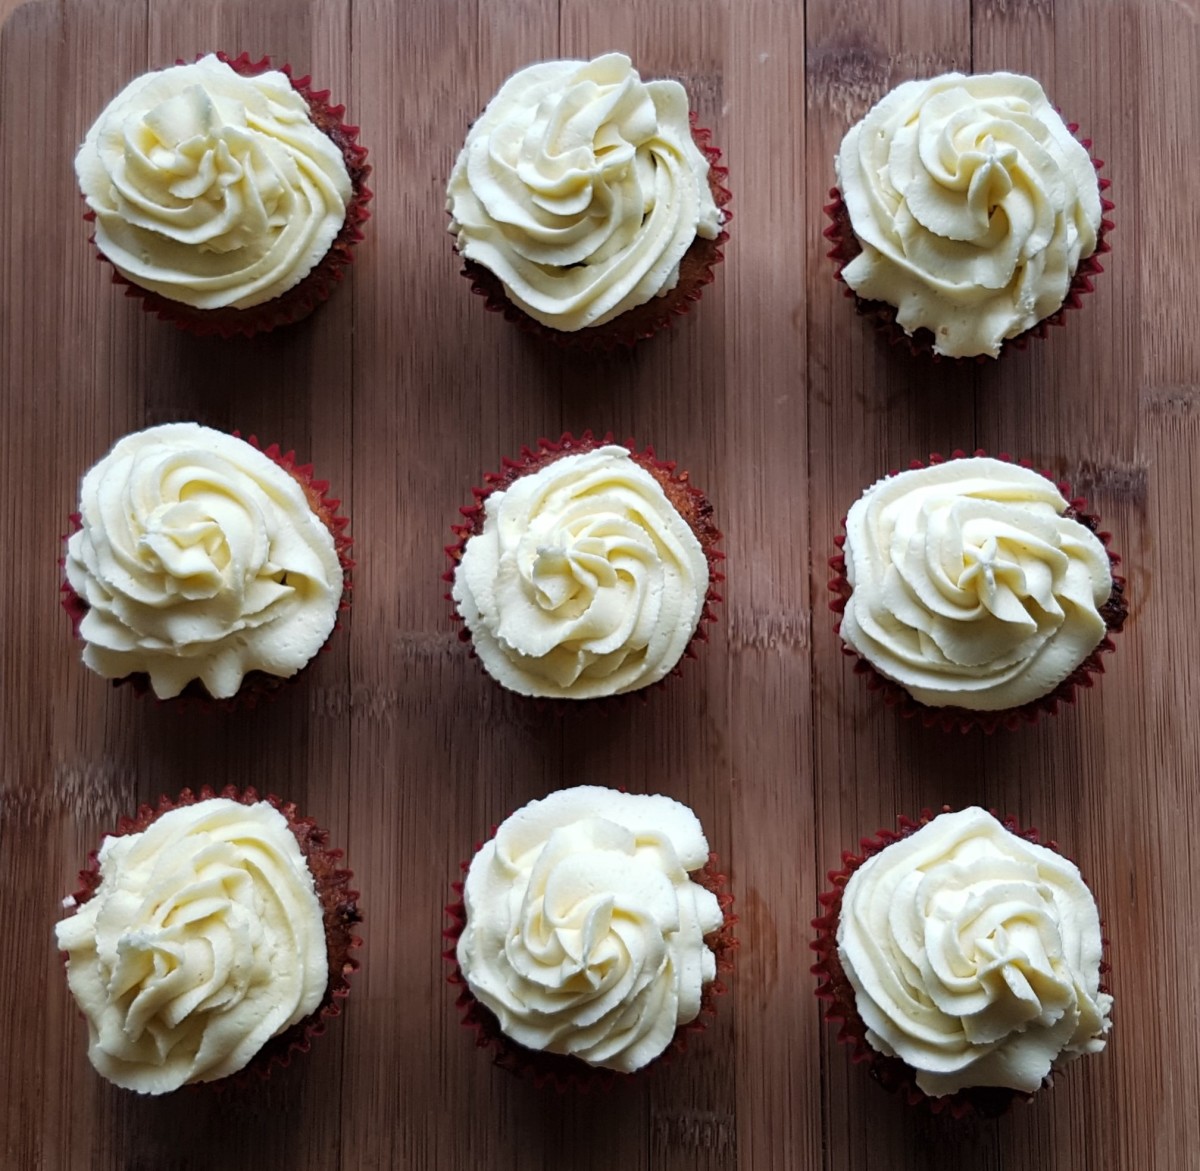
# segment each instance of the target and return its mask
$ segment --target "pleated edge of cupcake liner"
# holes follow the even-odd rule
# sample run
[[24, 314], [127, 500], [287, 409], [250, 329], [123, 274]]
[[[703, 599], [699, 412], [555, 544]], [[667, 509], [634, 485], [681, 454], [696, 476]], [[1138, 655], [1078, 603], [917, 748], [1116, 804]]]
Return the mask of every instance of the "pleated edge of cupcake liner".
[[910, 335], [897, 321], [897, 308], [886, 302], [863, 299], [844, 281], [843, 269], [862, 251], [840, 189], [832, 185], [822, 210], [831, 223], [821, 233], [831, 245], [825, 256], [835, 263], [834, 278], [843, 285], [844, 296], [854, 299], [858, 313], [869, 320], [890, 346], [905, 346], [914, 357], [924, 357], [935, 363], [946, 363], [965, 367], [999, 360], [1008, 345], [1023, 351], [1031, 339], [1044, 339], [1051, 328], [1065, 326], [1067, 311], [1082, 309], [1084, 295], [1094, 291], [1093, 278], [1105, 271], [1099, 257], [1112, 250], [1108, 235], [1115, 230], [1115, 223], [1109, 214], [1115, 210], [1115, 203], [1109, 196], [1111, 180], [1098, 174], [1106, 163], [1092, 155], [1092, 139], [1080, 137], [1078, 123], [1067, 122], [1067, 129], [1087, 151], [1096, 172], [1101, 208], [1101, 221], [1093, 254], [1079, 261], [1062, 305], [1054, 312], [1018, 335], [1002, 342], [1000, 354], [995, 358], [988, 354], [954, 357], [936, 353], [933, 349], [934, 334], [925, 326]]
[[[298, 465], [293, 448], [284, 453], [276, 442], [263, 447], [255, 435], [243, 436], [239, 430], [226, 433], [247, 443], [293, 477], [304, 491], [309, 506], [331, 535], [343, 576], [343, 585], [334, 632], [342, 627], [342, 615], [350, 610], [353, 587], [352, 574], [357, 562], [349, 555], [354, 540], [346, 533], [350, 518], [339, 513], [342, 501], [329, 495], [330, 481], [314, 479], [312, 463]], [[128, 685], [136, 696], [152, 698], [157, 706], [170, 706], [179, 713], [187, 710], [228, 713], [254, 709], [260, 702], [276, 697], [285, 686], [294, 684], [314, 660], [288, 677], [275, 676], [263, 671], [248, 671], [236, 695], [220, 699], [210, 696], [198, 680], [191, 680], [179, 696], [161, 699], [154, 695], [148, 673], [141, 672], [108, 681], [115, 687]], [[78, 511], [68, 514], [68, 529], [59, 539], [63, 552], [58, 561], [60, 572], [59, 603], [70, 619], [73, 637], [81, 642], [80, 625], [89, 608], [87, 602], [79, 596], [66, 578], [66, 545], [71, 536], [82, 529], [82, 516]], [[330, 643], [332, 633], [316, 654], [322, 654]]]
[[[835, 1040], [849, 1047], [851, 1064], [866, 1064], [871, 1078], [888, 1092], [901, 1094], [906, 1104], [965, 1123], [1004, 1116], [1017, 1104], [1031, 1105], [1039, 1093], [1051, 1087], [1058, 1069], [1053, 1067], [1036, 1092], [1025, 1092], [999, 1087], [973, 1087], [940, 1097], [930, 1097], [915, 1084], [916, 1071], [899, 1057], [888, 1057], [872, 1047], [866, 1036], [866, 1026], [857, 1012], [855, 990], [841, 967], [836, 938], [844, 890], [850, 876], [869, 859], [916, 832], [940, 814], [955, 811], [946, 804], [935, 813], [926, 807], [915, 820], [901, 814], [897, 819], [898, 830], [881, 829], [859, 841], [859, 854], [842, 850], [840, 869], [826, 871], [827, 889], [819, 893], [818, 901], [824, 912], [810, 921], [817, 935], [808, 946], [819, 957], [809, 970], [819, 981], [813, 995], [824, 1005], [822, 1020], [839, 1026]], [[987, 810], [1006, 830], [1025, 842], [1043, 846], [1071, 862], [1054, 838], [1043, 842], [1037, 828], [1022, 828], [1014, 815], [1001, 816], [994, 810]], [[1111, 993], [1103, 978], [1112, 970], [1103, 954], [1099, 966], [1099, 993]], [[1106, 951], [1110, 945], [1101, 920], [1101, 944]]]
[[[367, 206], [374, 194], [365, 182], [372, 169], [366, 161], [369, 152], [357, 140], [361, 128], [341, 121], [346, 106], [329, 102], [331, 90], [311, 88], [311, 74], [295, 78], [291, 64], [273, 66], [267, 55], [255, 62], [247, 51], [234, 56], [219, 50], [213, 55], [246, 78], [274, 69], [284, 74], [308, 106], [313, 124], [339, 148], [351, 180], [352, 193], [341, 229], [321, 260], [297, 284], [271, 300], [241, 310], [229, 306], [206, 311], [141, 286], [121, 273], [97, 245], [94, 233], [88, 237], [98, 261], [112, 266], [111, 284], [124, 287], [125, 297], [139, 300], [143, 310], [195, 337], [247, 338], [304, 320], [332, 295], [354, 258], [353, 248], [364, 239], [363, 226], [372, 214]], [[96, 213], [90, 209], [81, 217], [89, 224], [95, 223]], [[174, 65], [188, 64], [187, 60], [176, 58]], [[196, 62], [208, 54], [198, 53]]]
[[[1102, 655], [1116, 652], [1113, 636], [1120, 633], [1128, 616], [1125, 578], [1116, 572], [1122, 558], [1110, 548], [1111, 533], [1101, 529], [1099, 518], [1088, 512], [1085, 498], [1073, 497], [1069, 483], [1048, 471], [1036, 468], [1030, 459], [1015, 459], [1004, 451], [991, 458], [983, 448], [968, 452], [956, 448], [948, 458], [933, 452], [927, 461], [913, 459], [906, 470], [916, 470], [958, 459], [993, 458], [1037, 472], [1053, 484], [1069, 503], [1064, 517], [1079, 522], [1101, 541], [1111, 566], [1112, 591], [1107, 602], [1099, 609], [1106, 626], [1106, 635], [1094, 650], [1061, 682], [1048, 693], [1021, 706], [997, 711], [979, 711], [951, 706], [933, 707], [916, 701], [903, 686], [883, 675], [867, 659], [840, 640], [841, 616], [853, 590], [847, 578], [843, 548], [846, 541], [844, 516], [841, 523], [843, 531], [833, 538], [839, 552], [828, 560], [828, 567], [836, 574], [828, 582], [828, 590], [834, 595], [829, 607], [837, 616], [833, 626], [843, 654], [856, 660], [853, 672], [863, 677], [869, 690], [880, 692], [885, 705], [898, 711], [903, 719], [919, 718], [923, 727], [964, 733], [980, 727], [988, 735], [1001, 728], [1011, 731], [1036, 722], [1041, 716], [1058, 716], [1061, 704], [1075, 704], [1079, 688], [1091, 688], [1105, 671]], [[899, 470], [891, 470], [885, 479], [900, 474]]]
[[[325, 1033], [329, 1022], [343, 1013], [342, 1003], [350, 994], [352, 977], [362, 965], [353, 953], [364, 947], [362, 938], [353, 931], [362, 921], [359, 891], [352, 889], [353, 870], [335, 865], [344, 857], [344, 850], [327, 846], [329, 834], [310, 816], [298, 817], [296, 804], [269, 793], [261, 796], [253, 785], [243, 789], [230, 783], [218, 791], [205, 784], [198, 793], [185, 787], [175, 799], [161, 794], [156, 804], [140, 804], [133, 816], [121, 815], [114, 830], [102, 835], [102, 839], [141, 833], [167, 812], [222, 797], [250, 807], [264, 801], [284, 816], [312, 874], [327, 940], [340, 931], [339, 946], [345, 955], [337, 972], [331, 956], [325, 993], [320, 1004], [311, 1014], [266, 1042], [242, 1069], [217, 1080], [190, 1082], [157, 1098], [181, 1092], [235, 1092], [269, 1079], [274, 1068], [287, 1068], [295, 1055], [309, 1053], [313, 1039]], [[92, 898], [100, 884], [99, 846], [88, 853], [86, 866], [78, 872], [76, 889], [62, 904], [73, 915]], [[314, 861], [329, 873], [323, 884], [312, 869]], [[65, 970], [68, 953], [60, 952]]]
[[696, 236], [680, 264], [686, 264], [693, 249], [704, 248], [709, 250], [701, 271], [681, 290], [679, 285], [664, 295], [635, 306], [602, 325], [571, 331], [558, 330], [539, 322], [510, 300], [500, 279], [482, 264], [464, 258], [460, 275], [470, 281], [472, 293], [482, 299], [487, 312], [497, 313], [526, 333], [572, 353], [607, 354], [632, 349], [638, 344], [673, 326], [677, 319], [688, 314], [701, 297], [705, 288], [715, 280], [715, 267], [724, 261], [724, 246], [729, 240], [729, 225], [735, 216], [731, 209], [732, 193], [725, 184], [729, 169], [721, 163], [722, 151], [711, 143], [712, 131], [698, 125], [696, 111], [688, 111], [693, 140], [709, 164], [708, 186], [721, 216], [720, 232], [713, 241]]

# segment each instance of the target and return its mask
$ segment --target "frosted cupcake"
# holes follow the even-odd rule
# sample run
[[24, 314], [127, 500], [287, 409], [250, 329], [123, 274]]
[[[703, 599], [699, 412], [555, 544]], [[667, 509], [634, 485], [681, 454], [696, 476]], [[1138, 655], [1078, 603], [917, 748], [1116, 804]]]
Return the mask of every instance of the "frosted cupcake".
[[842, 554], [830, 563], [840, 574], [832, 581], [841, 639], [891, 703], [900, 703], [902, 712], [948, 728], [1016, 726], [1073, 699], [1076, 686], [1090, 686], [1125, 619], [1124, 581], [1113, 573], [1118, 559], [1107, 550], [1108, 537], [1079, 501], [1069, 501], [1066, 488], [1023, 464], [960, 454], [884, 478], [867, 490], [846, 515]]
[[834, 222], [828, 233], [841, 277], [866, 312], [879, 314], [889, 327], [908, 335], [914, 347], [952, 358], [997, 357], [1003, 345], [1061, 320], [1061, 311], [1091, 289], [1090, 277], [1102, 269], [1096, 257], [1106, 249], [1104, 212], [1112, 208], [1085, 143], [1078, 141], [1034, 79], [1007, 73], [966, 76], [955, 73], [905, 83], [890, 92], [845, 136], [835, 160], [838, 184], [828, 211]]
[[290, 68], [271, 70], [269, 61], [210, 54], [195, 61], [139, 76], [109, 103], [89, 131], [76, 157], [76, 173], [94, 225], [96, 247], [146, 308], [196, 334], [251, 334], [303, 318], [330, 295], [362, 234], [360, 226], [367, 219], [366, 150], [356, 143], [357, 129], [341, 122], [343, 107], [328, 104], [328, 92], [311, 89], [308, 78], [292, 79]]
[[480, 1043], [495, 1047], [498, 1063], [560, 1085], [588, 1083], [591, 1074], [630, 1074], [645, 1068], [682, 1040], [684, 1029], [701, 1027], [714, 995], [723, 990], [717, 972], [731, 966], [732, 915], [699, 821], [687, 807], [667, 797], [629, 794], [593, 785], [559, 791], [522, 808], [503, 822], [470, 862], [449, 935], [466, 1024], [478, 1030]]
[[191, 422], [158, 426], [124, 437], [84, 478], [65, 558], [64, 603], [84, 644], [83, 662], [102, 677], [152, 691], [160, 699], [193, 696], [211, 700], [251, 700], [295, 675], [317, 654], [337, 624], [339, 612], [348, 602], [349, 543], [337, 501], [326, 497], [327, 484], [312, 480], [311, 467], [297, 467], [294, 457]]
[[1075, 864], [1038, 842], [1036, 831], [1021, 832], [976, 807], [914, 822], [902, 818], [900, 833], [886, 831], [862, 842], [862, 855], [844, 854], [844, 869], [829, 874], [833, 889], [821, 897], [827, 913], [816, 920], [818, 962], [811, 970], [822, 979], [817, 995], [828, 1003], [827, 1018], [842, 1023], [840, 1036], [886, 1088], [903, 1091], [911, 1101], [959, 1115], [972, 1111], [994, 1116], [1049, 1083], [1052, 1074], [1082, 1056], [1105, 1048], [1113, 999], [1103, 986], [1102, 938], [1099, 911]]
[[251, 1067], [265, 1074], [273, 1062], [285, 1063], [338, 1013], [357, 962], [350, 953], [361, 943], [351, 930], [360, 920], [356, 893], [349, 889], [350, 873], [338, 867], [342, 852], [326, 848], [327, 835], [310, 820], [296, 817], [295, 806], [228, 788], [219, 798], [206, 789], [199, 800], [186, 790], [176, 803], [162, 798], [156, 810], [147, 806], [107, 837], [81, 877], [82, 889], [65, 903], [74, 912], [55, 926], [58, 947], [65, 953], [68, 985], [89, 1030], [89, 1058], [97, 1071], [114, 1085], [156, 1096], [188, 1085], [225, 1079]]
[[487, 673], [504, 687], [527, 697], [576, 700], [603, 698], [647, 688], [675, 671], [715, 614], [719, 532], [713, 523], [711, 504], [674, 465], [657, 460], [652, 451], [596, 440], [588, 433], [579, 439], [566, 434], [558, 444], [541, 439], [537, 452], [527, 449], [500, 474], [487, 476], [474, 506], [462, 510], [468, 522], [453, 527], [459, 542], [447, 548], [453, 567], [445, 576], [462, 630]]
[[529, 66], [508, 79], [471, 128], [448, 181], [447, 204], [457, 250], [467, 263], [464, 272], [493, 307], [527, 329], [566, 344], [603, 348], [632, 343], [666, 326], [697, 299], [720, 258], [729, 194], [720, 183], [725, 174], [705, 131], [696, 130], [683, 86], [670, 80], [643, 81], [627, 56], [612, 52], [591, 61], [551, 61]]

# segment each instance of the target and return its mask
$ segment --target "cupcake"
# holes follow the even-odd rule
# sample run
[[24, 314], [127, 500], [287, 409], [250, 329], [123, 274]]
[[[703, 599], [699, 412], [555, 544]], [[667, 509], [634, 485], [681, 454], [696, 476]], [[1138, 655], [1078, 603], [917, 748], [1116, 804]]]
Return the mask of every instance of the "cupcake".
[[137, 77], [101, 112], [76, 155], [76, 175], [93, 223], [95, 246], [145, 308], [195, 334], [250, 335], [307, 317], [341, 279], [368, 214], [366, 150], [356, 143], [357, 129], [341, 123], [342, 107], [328, 104], [329, 92], [312, 90], [307, 77], [293, 80], [289, 67], [273, 71], [267, 58], [253, 63], [245, 53], [233, 60], [220, 53]]
[[446, 547], [453, 567], [445, 576], [462, 630], [487, 673], [503, 687], [525, 696], [575, 700], [602, 698], [646, 688], [675, 671], [697, 638], [705, 638], [703, 623], [714, 619], [720, 534], [711, 520], [711, 505], [682, 472], [656, 459], [652, 450], [595, 441], [590, 432], [578, 440], [567, 433], [558, 444], [540, 439], [537, 451], [523, 449], [520, 461], [506, 461], [503, 473], [487, 476], [474, 506], [461, 510], [467, 522], [453, 527], [459, 543]]
[[68, 985], [89, 1032], [89, 1058], [98, 1072], [117, 1086], [153, 1096], [187, 1085], [220, 1080], [252, 1068], [265, 1075], [275, 1061], [286, 1065], [293, 1051], [305, 1051], [349, 992], [349, 976], [359, 965], [351, 954], [361, 943], [351, 930], [361, 920], [349, 871], [338, 868], [341, 851], [327, 848], [327, 834], [311, 820], [297, 817], [294, 805], [229, 787], [218, 797], [206, 788], [198, 799], [186, 790], [175, 803], [164, 797], [156, 808], [145, 806], [104, 842], [80, 877], [82, 888], [64, 904], [73, 911], [54, 928], [58, 946], [65, 954]]
[[831, 583], [843, 647], [902, 712], [948, 728], [1016, 726], [1073, 699], [1076, 686], [1090, 686], [1125, 619], [1124, 581], [1112, 572], [1119, 559], [1107, 550], [1108, 539], [1080, 500], [1068, 501], [1069, 489], [1026, 465], [958, 452], [947, 462], [940, 457], [878, 481], [852, 506], [844, 522], [843, 554], [830, 562], [839, 574]]
[[839, 1036], [885, 1087], [905, 1093], [911, 1103], [927, 1102], [937, 1112], [999, 1114], [1050, 1082], [1052, 1074], [1079, 1057], [1105, 1048], [1113, 1000], [1103, 985], [1101, 924], [1095, 902], [1075, 865], [1038, 841], [1036, 831], [1022, 832], [977, 807], [912, 821], [901, 817], [899, 833], [885, 831], [861, 843], [862, 856], [843, 854], [843, 869], [828, 875], [833, 889], [820, 897], [827, 913], [816, 920], [818, 997], [827, 1002], [826, 1019], [843, 1023]]
[[643, 81], [627, 56], [612, 52], [591, 61], [552, 61], [532, 65], [510, 77], [471, 128], [447, 184], [447, 209], [465, 274], [490, 307], [528, 330], [567, 345], [607, 349], [652, 335], [697, 300], [722, 256], [729, 192], [721, 185], [727, 171], [717, 165], [721, 153], [709, 146], [709, 132], [697, 129], [683, 86], [672, 80]]
[[445, 955], [457, 965], [451, 982], [460, 987], [464, 1024], [477, 1030], [479, 1045], [495, 1048], [497, 1063], [542, 1082], [583, 1087], [643, 1069], [683, 1042], [685, 1029], [700, 1029], [722, 987], [717, 973], [732, 967], [732, 899], [726, 894], [699, 821], [691, 810], [668, 797], [630, 794], [594, 785], [561, 790], [523, 807], [503, 822], [465, 868], [461, 903], [448, 908], [454, 924], [446, 933], [453, 946]]
[[327, 484], [312, 480], [310, 467], [297, 467], [293, 456], [191, 422], [158, 426], [126, 436], [85, 476], [64, 562], [63, 601], [84, 644], [83, 662], [102, 677], [152, 691], [160, 700], [188, 696], [217, 701], [252, 700], [296, 675], [323, 647], [348, 601], [349, 539], [343, 534], [347, 519], [336, 514], [340, 502], [326, 497]]
[[997, 357], [1006, 341], [1044, 334], [1046, 324], [1060, 322], [1063, 307], [1075, 307], [1101, 268], [1096, 255], [1109, 249], [1103, 236], [1112, 226], [1102, 215], [1113, 206], [1102, 194], [1109, 181], [1099, 179], [1086, 142], [1078, 141], [1034, 79], [1006, 73], [967, 76], [953, 73], [932, 79], [906, 82], [889, 93], [845, 135], [835, 161], [839, 188], [832, 190], [830, 237], [840, 277], [857, 298], [861, 310], [878, 315], [888, 330], [908, 335], [914, 348], [954, 359]]

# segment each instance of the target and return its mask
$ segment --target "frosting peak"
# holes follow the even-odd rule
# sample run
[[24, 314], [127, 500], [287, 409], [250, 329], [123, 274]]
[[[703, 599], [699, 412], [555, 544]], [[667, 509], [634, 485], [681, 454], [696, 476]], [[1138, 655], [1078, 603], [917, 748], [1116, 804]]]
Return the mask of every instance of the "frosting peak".
[[1035, 80], [1007, 73], [968, 76], [952, 73], [934, 79], [906, 82], [888, 94], [845, 136], [836, 159], [839, 184], [862, 252], [842, 270], [843, 279], [863, 299], [884, 301], [896, 307], [898, 323], [910, 334], [922, 327], [933, 331], [935, 352], [951, 356], [997, 355], [1004, 339], [1017, 336], [1061, 308], [1079, 261], [1094, 253], [1101, 221], [1099, 186], [1088, 152], [1072, 135]]
[[692, 138], [685, 90], [675, 81], [642, 81], [626, 55], [611, 53], [589, 62], [555, 61], [529, 66], [508, 80], [472, 127], [448, 181], [447, 204], [459, 253], [494, 272], [515, 304], [544, 325], [569, 332], [600, 324], [675, 287], [680, 261], [696, 236], [716, 239], [721, 217], [707, 185], [708, 164]]

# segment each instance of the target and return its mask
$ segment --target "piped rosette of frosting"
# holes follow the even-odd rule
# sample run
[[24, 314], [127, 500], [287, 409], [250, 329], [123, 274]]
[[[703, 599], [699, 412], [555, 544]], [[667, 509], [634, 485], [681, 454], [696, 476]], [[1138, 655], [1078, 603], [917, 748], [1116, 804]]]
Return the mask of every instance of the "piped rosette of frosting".
[[84, 645], [83, 662], [106, 679], [130, 682], [164, 700], [185, 696], [217, 701], [251, 701], [296, 675], [322, 648], [348, 603], [349, 541], [337, 502], [326, 495], [328, 485], [312, 478], [311, 467], [297, 465], [293, 455], [193, 423], [165, 424], [126, 436], [84, 477], [64, 560], [63, 602]]
[[938, 1111], [998, 1115], [1050, 1082], [1053, 1074], [1081, 1056], [1102, 1051], [1111, 1025], [1112, 997], [1104, 986], [1103, 942], [1097, 905], [1076, 867], [1053, 848], [1039, 844], [1036, 831], [1021, 831], [1011, 819], [1002, 822], [980, 808], [901, 820], [899, 832], [885, 831], [861, 843], [861, 855], [845, 854], [843, 869], [829, 874], [831, 889], [821, 896], [824, 914], [815, 919], [818, 987], [829, 1020], [840, 1023], [839, 1040], [850, 1045], [880, 1083]]
[[591, 348], [633, 343], [666, 326], [700, 296], [722, 254], [729, 196], [708, 131], [696, 128], [685, 89], [673, 80], [643, 81], [627, 56], [612, 52], [591, 61], [549, 61], [526, 67], [507, 81], [472, 126], [449, 179], [446, 201], [457, 250], [466, 263], [464, 272], [489, 305], [527, 329], [563, 344]]
[[837, 542], [843, 551], [829, 562], [837, 575], [830, 582], [843, 650], [859, 659], [858, 670], [907, 716], [920, 715], [924, 723], [950, 729], [1016, 727], [1073, 700], [1077, 686], [1090, 686], [1125, 619], [1124, 580], [1114, 572], [1119, 559], [1108, 550], [1108, 538], [1082, 501], [1070, 499], [1069, 488], [1025, 464], [958, 452], [948, 461], [939, 456], [878, 481], [851, 507]]
[[560, 1087], [584, 1087], [642, 1069], [681, 1044], [686, 1031], [702, 1028], [713, 997], [724, 990], [717, 973], [732, 967], [732, 904], [696, 816], [685, 806], [667, 797], [630, 794], [593, 785], [559, 791], [530, 803], [505, 820], [465, 867], [465, 882], [455, 886], [463, 900], [447, 908], [453, 924], [446, 934], [465, 1024], [477, 1030], [481, 1043], [495, 1047], [497, 1063]]
[[55, 936], [66, 961], [68, 985], [88, 1029], [90, 1061], [113, 1084], [144, 1094], [163, 1095], [186, 1085], [227, 1079], [251, 1068], [265, 1076], [274, 1063], [285, 1064], [337, 1015], [358, 962], [352, 954], [362, 943], [352, 930], [361, 919], [351, 873], [340, 866], [341, 851], [328, 848], [328, 835], [309, 818], [298, 817], [293, 804], [228, 787], [218, 796], [208, 789], [145, 806], [108, 836], [80, 876], [81, 887], [65, 904], [74, 912], [56, 925]]
[[328, 297], [362, 236], [361, 225], [369, 217], [366, 152], [356, 141], [357, 129], [341, 122], [342, 107], [328, 104], [328, 91], [313, 90], [307, 78], [292, 78], [290, 67], [274, 70], [268, 61], [217, 54], [139, 76], [111, 101], [90, 129], [76, 157], [76, 171], [99, 253], [115, 267], [114, 278], [143, 300], [144, 307], [196, 334], [251, 334], [302, 318]]
[[1075, 139], [1076, 125], [1065, 123], [1034, 79], [1007, 73], [964, 76], [954, 73], [931, 79], [905, 82], [885, 96], [846, 134], [835, 160], [838, 183], [825, 210], [832, 222], [826, 233], [839, 276], [863, 312], [874, 316], [896, 341], [906, 337], [914, 351], [957, 359], [997, 357], [1004, 344], [1044, 335], [1048, 325], [1062, 323], [1064, 308], [1076, 308], [1102, 268], [1098, 256], [1108, 250], [1109, 181], [1096, 176], [1102, 163], [1089, 158], [1090, 141]]
[[675, 670], [714, 615], [721, 556], [710, 503], [674, 465], [657, 460], [652, 451], [595, 439], [587, 432], [581, 439], [565, 434], [557, 444], [541, 439], [536, 452], [527, 448], [499, 474], [487, 476], [473, 506], [462, 510], [466, 522], [453, 527], [459, 543], [446, 547], [453, 566], [445, 576], [462, 634], [489, 675], [509, 691], [541, 699], [588, 700], [635, 692], [661, 681]]

